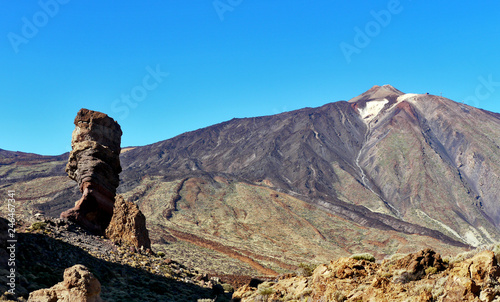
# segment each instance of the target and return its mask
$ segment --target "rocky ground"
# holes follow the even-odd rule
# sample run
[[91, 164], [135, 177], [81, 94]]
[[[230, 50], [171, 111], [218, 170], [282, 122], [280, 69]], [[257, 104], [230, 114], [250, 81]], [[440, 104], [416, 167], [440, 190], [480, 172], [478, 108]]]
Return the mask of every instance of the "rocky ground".
[[[16, 257], [16, 264], [19, 274], [17, 278], [16, 297], [3, 294], [0, 300], [25, 301], [30, 292], [43, 288], [48, 288], [63, 280], [63, 274], [65, 269], [76, 264], [81, 264], [87, 267], [96, 277], [102, 285], [101, 296], [104, 301], [196, 301], [202, 299], [213, 299], [209, 301], [229, 301], [231, 297], [232, 286], [221, 282], [220, 278], [212, 277], [192, 269], [186, 267], [181, 264], [153, 253], [148, 253], [131, 247], [114, 245], [111, 241], [98, 236], [92, 235], [77, 225], [66, 220], [49, 218], [38, 215], [32, 222], [20, 222], [17, 228], [18, 236], [18, 245]], [[2, 268], [0, 275], [0, 292], [5, 292], [7, 271]]]
[[[160, 253], [151, 253], [128, 246], [118, 246], [103, 237], [92, 235], [77, 225], [62, 219], [55, 219], [38, 215], [30, 222], [18, 222], [18, 246], [16, 254], [18, 271], [16, 292], [18, 296], [2, 295], [0, 301], [26, 301], [29, 293], [42, 288], [49, 288], [62, 281], [65, 269], [81, 263], [101, 282], [101, 298], [105, 301], [256, 301], [443, 301], [500, 301], [500, 268], [497, 261], [500, 256], [500, 245], [490, 245], [452, 257], [442, 257], [430, 249], [411, 254], [397, 254], [378, 262], [371, 254], [359, 254], [314, 267], [303, 265], [294, 273], [266, 279], [253, 279], [249, 277], [233, 275], [219, 276], [204, 274], [165, 257]], [[0, 291], [5, 292], [7, 270], [0, 269]]]
[[320, 265], [308, 276], [290, 276], [271, 282], [256, 283], [239, 288], [233, 295], [235, 301], [249, 302], [258, 301], [313, 301], [317, 302], [344, 301], [413, 301], [418, 302], [447, 301], [451, 302], [462, 301], [500, 301], [500, 268], [497, 261], [498, 253], [498, 246], [489, 246], [483, 251], [475, 251], [461, 254], [456, 257], [442, 259], [440, 255], [429, 249], [412, 254], [404, 255], [396, 255], [379, 263], [369, 254], [354, 255], [349, 258], [341, 258], [331, 262], [327, 265]]

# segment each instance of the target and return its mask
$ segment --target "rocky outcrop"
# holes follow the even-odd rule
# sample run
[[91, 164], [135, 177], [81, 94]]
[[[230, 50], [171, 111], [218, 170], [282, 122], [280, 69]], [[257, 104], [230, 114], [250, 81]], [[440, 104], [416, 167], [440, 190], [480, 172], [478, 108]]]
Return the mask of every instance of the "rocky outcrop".
[[127, 201], [120, 195], [118, 195], [115, 200], [113, 216], [111, 221], [106, 231], [106, 237], [121, 245], [123, 244], [128, 245], [132, 245], [138, 248], [146, 249], [151, 249], [151, 244], [147, 228], [146, 227], [146, 219], [142, 212], [139, 210], [138, 206], [131, 202]]
[[479, 297], [481, 301], [493, 301], [496, 297], [496, 301], [500, 300], [500, 289], [498, 285], [500, 274], [500, 268], [498, 265], [496, 257], [492, 251], [484, 251], [471, 258], [454, 265], [450, 272], [450, 276], [444, 285], [445, 293], [443, 301], [467, 301], [475, 299]]
[[446, 266], [441, 257], [441, 256], [434, 251], [430, 249], [426, 249], [417, 253], [411, 254], [396, 262], [395, 266], [405, 270], [405, 278], [412, 280], [416, 280], [420, 279], [425, 276], [426, 272], [432, 269], [433, 273], [445, 270]]
[[121, 170], [119, 155], [122, 131], [118, 123], [103, 113], [86, 109], [81, 109], [76, 116], [74, 123], [76, 127], [72, 135], [72, 148], [66, 168], [69, 177], [77, 182], [82, 193], [81, 199], [76, 202], [75, 207], [62, 213], [61, 217], [77, 222], [96, 234], [103, 234], [111, 219], [113, 212], [114, 199], [119, 182], [119, 174]]
[[122, 132], [120, 126], [113, 119], [102, 113], [81, 108], [75, 119], [75, 129], [72, 136], [72, 150], [66, 167], [66, 171], [71, 179], [77, 181], [82, 195], [81, 199], [77, 201], [75, 207], [61, 214], [61, 218], [67, 218], [78, 223], [96, 234], [105, 235], [112, 240], [121, 244], [133, 245], [138, 248], [151, 249], [151, 244], [146, 227], [145, 217], [135, 204], [126, 201], [119, 195], [115, 202], [116, 189], [119, 184], [119, 175], [121, 168], [119, 155], [121, 150], [120, 145]]
[[101, 284], [94, 276], [84, 265], [74, 265], [73, 267], [67, 268], [64, 272], [64, 280], [61, 282], [48, 289], [43, 289], [32, 292], [29, 296], [28, 302], [57, 302], [61, 301], [82, 302], [100, 302], [104, 301], [100, 298]]
[[440, 256], [431, 250], [427, 249], [417, 253], [404, 256], [395, 256], [391, 259], [376, 263], [361, 259], [341, 258], [326, 265], [319, 265], [310, 277], [301, 276], [282, 278], [273, 282], [266, 282], [256, 285], [246, 285], [238, 289], [233, 296], [233, 300], [245, 302], [261, 300], [274, 301], [290, 301], [294, 300], [303, 301], [419, 301], [427, 302], [436, 301], [446, 302], [463, 301], [500, 301], [500, 270], [494, 252], [488, 250], [479, 252], [469, 259], [458, 261], [452, 258], [449, 264], [442, 260]]
[[[88, 268], [100, 282], [101, 286], [100, 297], [106, 301], [149, 302], [164, 301], [181, 302], [201, 299], [216, 298], [212, 293], [214, 287], [221, 286], [222, 281], [204, 277], [199, 271], [159, 255], [133, 252], [128, 246], [116, 246], [110, 240], [91, 234], [73, 222], [44, 216], [35, 217], [37, 227], [27, 227], [30, 223], [20, 226], [18, 236], [18, 248], [16, 258], [20, 259], [16, 270], [17, 278], [15, 293], [19, 299], [11, 298], [15, 301], [26, 301], [30, 293], [42, 289], [48, 289], [63, 280], [63, 272], [76, 264], [80, 264]], [[0, 264], [0, 275], [7, 276], [5, 272]], [[1, 282], [0, 291], [5, 283]], [[6, 291], [5, 286], [0, 295]], [[5, 301], [6, 295], [0, 301]], [[70, 302], [75, 300], [65, 300]]]

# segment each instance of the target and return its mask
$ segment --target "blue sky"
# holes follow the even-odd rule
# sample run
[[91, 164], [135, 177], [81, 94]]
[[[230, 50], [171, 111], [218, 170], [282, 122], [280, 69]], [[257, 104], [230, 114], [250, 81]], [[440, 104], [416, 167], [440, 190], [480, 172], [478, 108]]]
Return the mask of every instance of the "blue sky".
[[500, 113], [500, 26], [498, 22], [500, 5], [498, 1], [465, 2], [401, 0], [367, 1], [297, 0], [283, 1], [258, 0], [128, 1], [63, 0], [15, 1], [0, 0], [0, 101], [2, 105], [0, 148], [49, 155], [69, 152], [73, 118], [81, 107], [101, 111], [116, 119], [123, 128], [122, 147], [150, 144], [186, 132], [234, 118], [268, 115], [352, 98], [375, 85], [391, 84], [404, 92], [442, 94], [446, 97]]

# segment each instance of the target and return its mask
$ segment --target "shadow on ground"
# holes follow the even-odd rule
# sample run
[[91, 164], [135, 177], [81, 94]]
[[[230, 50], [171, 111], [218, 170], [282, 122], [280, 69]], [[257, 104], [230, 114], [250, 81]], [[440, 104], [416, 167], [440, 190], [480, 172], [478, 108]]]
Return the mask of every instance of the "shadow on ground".
[[[17, 271], [19, 275], [17, 292], [27, 299], [28, 293], [38, 289], [51, 287], [55, 284], [63, 280], [63, 273], [65, 269], [76, 264], [86, 265], [102, 284], [101, 296], [106, 302], [122, 301], [195, 301], [199, 299], [216, 298], [213, 290], [195, 285], [177, 281], [169, 278], [153, 274], [144, 270], [125, 265], [110, 262], [97, 258], [80, 248], [42, 234], [20, 233], [18, 237], [18, 245], [16, 256]], [[0, 291], [5, 292], [5, 284], [0, 284]], [[227, 301], [228, 297], [219, 297], [218, 301]]]

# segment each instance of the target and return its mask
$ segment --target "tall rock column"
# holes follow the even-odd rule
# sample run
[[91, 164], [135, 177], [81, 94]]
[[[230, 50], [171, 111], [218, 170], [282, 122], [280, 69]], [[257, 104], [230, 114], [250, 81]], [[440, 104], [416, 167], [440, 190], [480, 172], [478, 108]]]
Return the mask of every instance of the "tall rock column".
[[74, 221], [85, 227], [96, 234], [103, 235], [112, 218], [116, 189], [119, 184], [119, 175], [121, 168], [119, 156], [121, 149], [120, 145], [122, 132], [119, 124], [107, 115], [103, 113], [86, 109], [81, 109], [74, 120], [75, 128], [72, 135], [72, 148], [66, 168], [69, 177], [77, 182], [82, 193], [81, 199], [76, 202], [75, 207], [62, 213], [61, 217]]

